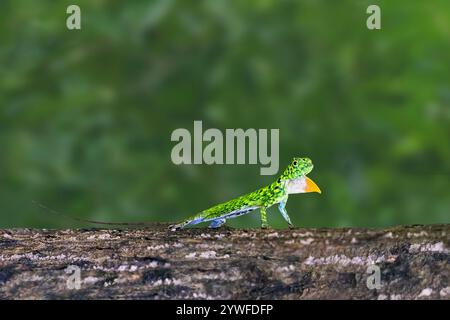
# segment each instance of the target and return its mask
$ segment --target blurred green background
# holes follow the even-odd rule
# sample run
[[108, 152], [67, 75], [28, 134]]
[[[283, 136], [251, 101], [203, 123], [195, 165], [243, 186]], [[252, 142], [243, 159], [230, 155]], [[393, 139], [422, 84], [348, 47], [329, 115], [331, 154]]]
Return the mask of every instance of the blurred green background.
[[[450, 223], [450, 1], [339, 1], [297, 0], [232, 1], [222, 0], [194, 1], [57, 1], [1, 0], [0, 7], [0, 227], [73, 227], [81, 224], [51, 214], [32, 204], [34, 200], [76, 217], [114, 221], [176, 221], [215, 204], [256, 189], [275, 180], [275, 176], [260, 176], [259, 165], [174, 165], [171, 161], [171, 132], [177, 128], [193, 129], [193, 120], [203, 120], [203, 128], [280, 128], [280, 171], [295, 156], [309, 156], [316, 165], [310, 176], [322, 188], [323, 194], [292, 195], [286, 207], [295, 225], [308, 227], [337, 226], [381, 227], [399, 224]], [[82, 31], [69, 31], [66, 27], [66, 9], [69, 4], [79, 4], [82, 15]], [[369, 4], [381, 5], [382, 30], [372, 32], [366, 28], [366, 9]], [[251, 214], [229, 221], [230, 225], [240, 227], [259, 226], [259, 214]], [[274, 206], [269, 211], [269, 222], [276, 227], [287, 226]]]

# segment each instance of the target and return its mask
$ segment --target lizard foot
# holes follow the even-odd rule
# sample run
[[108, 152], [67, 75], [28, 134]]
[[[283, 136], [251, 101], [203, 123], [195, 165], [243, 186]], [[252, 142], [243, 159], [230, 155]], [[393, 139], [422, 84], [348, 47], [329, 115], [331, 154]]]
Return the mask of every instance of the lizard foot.
[[180, 224], [176, 224], [172, 225], [169, 225], [168, 230], [174, 232], [179, 230], [183, 228], [182, 227]]
[[209, 226], [209, 228], [215, 229], [220, 227], [225, 224], [226, 220], [227, 219], [215, 219], [217, 220], [213, 220]]

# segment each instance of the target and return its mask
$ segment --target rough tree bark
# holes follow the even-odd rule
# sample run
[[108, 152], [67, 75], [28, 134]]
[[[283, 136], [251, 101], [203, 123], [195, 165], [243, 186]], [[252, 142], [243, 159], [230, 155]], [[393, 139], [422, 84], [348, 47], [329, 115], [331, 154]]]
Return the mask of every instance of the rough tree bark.
[[[314, 299], [450, 299], [449, 235], [450, 225], [402, 226], [382, 230], [352, 229], [236, 230], [226, 228], [217, 230], [192, 229], [174, 233], [167, 231], [166, 224], [146, 229], [117, 230], [107, 229], [52, 230], [22, 229], [0, 230], [0, 299], [107, 299], [116, 298], [139, 299]], [[80, 289], [71, 289], [67, 284], [69, 266], [78, 266], [80, 270]], [[376, 275], [367, 272], [377, 272], [369, 267], [374, 265], [380, 268], [381, 288], [374, 288]]]

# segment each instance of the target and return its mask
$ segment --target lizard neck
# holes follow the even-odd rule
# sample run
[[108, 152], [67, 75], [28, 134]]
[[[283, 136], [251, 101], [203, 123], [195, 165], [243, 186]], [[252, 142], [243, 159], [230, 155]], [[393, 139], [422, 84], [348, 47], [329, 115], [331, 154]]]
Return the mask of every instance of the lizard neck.
[[268, 186], [268, 187], [271, 191], [275, 193], [280, 193], [278, 192], [284, 193], [286, 188], [287, 182], [287, 180], [283, 180], [280, 178], [278, 179]]

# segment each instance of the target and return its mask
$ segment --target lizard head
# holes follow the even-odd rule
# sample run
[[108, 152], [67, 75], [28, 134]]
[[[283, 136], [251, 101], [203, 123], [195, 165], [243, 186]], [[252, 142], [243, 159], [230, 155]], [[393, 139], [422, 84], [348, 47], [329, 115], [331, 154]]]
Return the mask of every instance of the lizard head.
[[313, 169], [313, 165], [311, 159], [307, 158], [294, 158], [290, 164], [285, 170], [281, 176], [278, 181], [286, 181], [286, 185], [288, 193], [297, 193], [316, 192], [321, 193], [319, 187], [310, 179], [306, 175], [310, 173]]
[[307, 158], [293, 158], [292, 162], [290, 164], [285, 170], [282, 175], [281, 179], [284, 180], [290, 180], [295, 179], [308, 174], [311, 172], [314, 166], [313, 165], [311, 159]]

